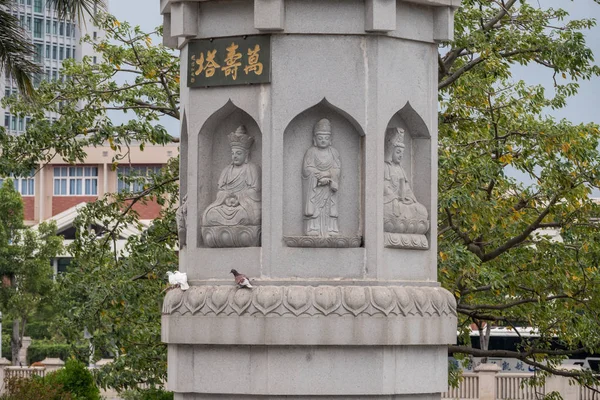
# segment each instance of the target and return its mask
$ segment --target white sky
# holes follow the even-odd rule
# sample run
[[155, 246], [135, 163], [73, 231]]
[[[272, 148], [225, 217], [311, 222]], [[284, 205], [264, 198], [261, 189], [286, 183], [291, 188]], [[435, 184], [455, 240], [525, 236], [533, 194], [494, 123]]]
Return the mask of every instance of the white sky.
[[[574, 123], [580, 123], [595, 122], [600, 124], [600, 108], [598, 99], [600, 91], [600, 78], [596, 78], [591, 81], [584, 81], [580, 82], [581, 87], [577, 95], [569, 99], [566, 108], [552, 112], [552, 115], [558, 119], [566, 118]], [[144, 31], [149, 31], [162, 24], [162, 17], [159, 12], [159, 0], [109, 0], [109, 10], [120, 20], [127, 21], [133, 25], [139, 25]], [[532, 4], [544, 7], [561, 7], [569, 11], [573, 18], [595, 18], [600, 20], [600, 5], [591, 0], [529, 0]], [[550, 91], [553, 85], [552, 72], [542, 66], [529, 66], [527, 67], [515, 67], [514, 74], [515, 78], [522, 79], [531, 84], [544, 84]], [[586, 32], [587, 43], [596, 55], [596, 63], [600, 63], [600, 26], [597, 26]], [[171, 134], [178, 136], [178, 124], [172, 120], [163, 122]], [[600, 196], [600, 193], [594, 193], [595, 197]]]
[[[581, 83], [581, 87], [578, 95], [570, 99], [566, 108], [553, 114], [558, 118], [566, 118], [576, 123], [581, 122], [593, 122], [600, 123], [600, 108], [597, 101], [600, 90], [600, 78], [592, 81], [585, 81]], [[140, 25], [142, 29], [148, 31], [162, 24], [162, 18], [159, 12], [159, 0], [109, 0], [109, 9], [118, 19], [127, 21], [134, 25]], [[534, 4], [542, 6], [562, 7], [568, 10], [573, 18], [593, 18], [600, 19], [600, 4], [596, 4], [593, 0], [529, 0]], [[542, 67], [528, 67], [515, 70], [515, 77], [521, 78], [531, 83], [541, 83], [550, 88], [552, 84], [551, 72]], [[588, 44], [597, 56], [597, 62], [600, 62], [600, 26], [594, 28], [586, 33]]]

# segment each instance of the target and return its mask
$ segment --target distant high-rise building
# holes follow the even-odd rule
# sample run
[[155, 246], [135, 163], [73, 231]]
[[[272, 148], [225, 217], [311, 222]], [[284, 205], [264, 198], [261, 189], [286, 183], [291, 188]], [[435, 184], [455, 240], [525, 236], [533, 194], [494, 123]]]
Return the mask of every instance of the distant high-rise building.
[[[69, 230], [77, 210], [81, 203], [92, 202], [108, 194], [126, 190], [135, 191], [141, 190], [142, 186], [128, 183], [121, 176], [126, 175], [146, 176], [159, 171], [170, 159], [178, 154], [177, 144], [162, 146], [145, 146], [144, 151], [138, 146], [131, 146], [129, 157], [115, 169], [113, 163], [114, 151], [109, 147], [86, 147], [86, 160], [78, 164], [69, 164], [58, 157], [39, 167], [28, 176], [22, 177], [12, 177], [14, 185], [23, 198], [25, 223], [31, 225], [56, 217], [59, 221], [59, 231]], [[93, 63], [100, 57], [94, 52], [92, 44], [81, 42], [81, 38], [88, 34], [95, 41], [103, 40], [105, 33], [97, 28], [88, 17], [80, 27], [76, 22], [61, 20], [53, 7], [49, 7], [46, 0], [13, 0], [10, 9], [19, 20], [21, 25], [35, 47], [34, 61], [42, 67], [43, 74], [34, 81], [41, 79], [51, 80], [64, 79], [60, 71], [63, 60], [71, 58], [81, 60], [87, 55]], [[22, 133], [26, 130], [29, 119], [12, 114], [9, 109], [0, 107], [0, 116], [4, 115], [4, 126], [9, 133], [17, 135]], [[161, 207], [155, 200], [142, 204], [137, 204], [134, 208], [142, 220], [150, 221], [158, 216]], [[0, 79], [0, 98], [17, 93], [17, 84], [5, 74]], [[4, 183], [6, 177], [0, 176], [0, 186]], [[47, 115], [48, 119], [59, 116]]]
[[[105, 35], [87, 18], [81, 26], [73, 20], [65, 20], [59, 19], [56, 10], [45, 0], [13, 0], [10, 6], [11, 11], [17, 18], [26, 35], [34, 46], [34, 61], [39, 64], [42, 70], [42, 74], [34, 78], [34, 83], [38, 83], [39, 79], [53, 80], [64, 79], [60, 71], [63, 60], [71, 58], [82, 60], [84, 56], [97, 57], [94, 53], [92, 46], [87, 43], [81, 43], [81, 38], [88, 34], [97, 41]], [[9, 133], [14, 134], [24, 132], [30, 119], [26, 117], [20, 117], [10, 113], [9, 109], [3, 108], [0, 104], [0, 115], [4, 116], [4, 126]], [[4, 76], [0, 78], [0, 98], [17, 93], [17, 85], [6, 72]]]

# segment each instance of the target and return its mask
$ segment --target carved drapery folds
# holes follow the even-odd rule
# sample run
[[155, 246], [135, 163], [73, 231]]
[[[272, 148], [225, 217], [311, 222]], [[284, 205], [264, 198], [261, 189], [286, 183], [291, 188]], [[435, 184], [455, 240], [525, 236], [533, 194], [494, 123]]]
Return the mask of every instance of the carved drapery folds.
[[[385, 135], [384, 174], [383, 191], [384, 203], [384, 245], [389, 248], [412, 249], [429, 249], [427, 234], [430, 228], [430, 222], [428, 210], [424, 204], [428, 199], [427, 190], [429, 178], [427, 172], [431, 166], [427, 164], [430, 158], [427, 154], [431, 141], [426, 125], [408, 102], [405, 107], [392, 118]], [[421, 184], [419, 194], [415, 188], [416, 183]]]
[[259, 286], [252, 290], [231, 286], [194, 286], [185, 292], [178, 289], [169, 290], [163, 304], [162, 313], [166, 315], [177, 314], [183, 315], [188, 314], [196, 316], [234, 315], [257, 316], [323, 316], [334, 315], [338, 316], [393, 317], [433, 317], [456, 316], [456, 303], [454, 297], [445, 289], [438, 287], [378, 286]]
[[[229, 102], [212, 116], [201, 130], [199, 138], [199, 146], [202, 150], [198, 156], [199, 168], [204, 173], [199, 175], [198, 187], [207, 189], [198, 191], [198, 215], [202, 245], [209, 247], [251, 247], [260, 246], [262, 208], [261, 193], [260, 143], [256, 143], [261, 135], [255, 122], [244, 112]], [[201, 154], [208, 150], [206, 155]]]
[[288, 177], [299, 176], [298, 182], [284, 181], [284, 242], [289, 247], [332, 247], [336, 248], [353, 247], [360, 247], [362, 241], [359, 233], [362, 214], [360, 207], [361, 188], [360, 181], [360, 166], [362, 159], [360, 142], [361, 132], [349, 117], [324, 100], [317, 105], [305, 111], [292, 120], [285, 132], [285, 150], [286, 157], [284, 168]]

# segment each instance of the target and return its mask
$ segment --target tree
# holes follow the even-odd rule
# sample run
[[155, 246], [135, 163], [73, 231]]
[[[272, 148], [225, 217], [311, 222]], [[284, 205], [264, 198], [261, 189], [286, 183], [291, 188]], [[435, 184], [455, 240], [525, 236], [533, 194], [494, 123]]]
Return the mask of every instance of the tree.
[[[27, 97], [33, 96], [34, 90], [32, 83], [32, 76], [37, 73], [41, 73], [41, 68], [31, 60], [34, 52], [34, 47], [19, 24], [18, 18], [10, 12], [10, 7], [14, 0], [0, 0], [0, 70], [6, 70], [15, 80], [21, 93]], [[94, 15], [94, 9], [99, 7], [104, 8], [104, 3], [100, 0], [47, 0], [56, 9], [60, 18], [69, 19], [77, 17], [80, 21], [85, 14]]]
[[[552, 117], [553, 110], [564, 106], [568, 96], [576, 93], [579, 81], [597, 76], [599, 71], [580, 31], [595, 25], [593, 20], [567, 20], [566, 11], [535, 7], [525, 2], [511, 0], [501, 2], [467, 1], [456, 15], [456, 39], [439, 58], [440, 115], [439, 188], [439, 256], [440, 280], [457, 298], [460, 325], [465, 345], [452, 346], [452, 351], [477, 356], [515, 357], [543, 371], [589, 379], [590, 375], [555, 371], [561, 360], [567, 355], [600, 350], [597, 312], [600, 300], [598, 289], [598, 204], [590, 199], [591, 189], [600, 186], [599, 130], [595, 124], [574, 125], [565, 120], [557, 121]], [[486, 345], [491, 325], [513, 328], [520, 326], [534, 327], [540, 337], [522, 342], [522, 348], [516, 352], [489, 350]], [[523, 65], [532, 63], [548, 68], [554, 79], [554, 96], [549, 96], [546, 88], [511, 79], [511, 66], [517, 63]], [[472, 324], [480, 330], [483, 345], [481, 349], [470, 348], [467, 333]], [[558, 232], [563, 241], [555, 241], [548, 234], [550, 229]], [[565, 350], [552, 349], [557, 341]]]
[[40, 224], [36, 230], [26, 228], [23, 224], [23, 204], [19, 193], [15, 190], [10, 178], [0, 188], [0, 274], [2, 278], [2, 285], [0, 289], [0, 300], [4, 313], [12, 319], [13, 328], [11, 341], [12, 359], [13, 365], [19, 365], [19, 351], [22, 346], [22, 340], [25, 327], [29, 317], [35, 312], [41, 301], [46, 300], [53, 284], [52, 271], [49, 260], [58, 254], [62, 246], [62, 238], [55, 235], [56, 228], [55, 224]]
[[[590, 374], [555, 371], [561, 357], [583, 351], [600, 351], [600, 332], [597, 323], [599, 239], [597, 226], [598, 206], [589, 199], [590, 189], [599, 187], [598, 128], [593, 124], [576, 125], [551, 118], [552, 111], [565, 105], [567, 98], [577, 92], [579, 81], [595, 77], [600, 73], [581, 31], [593, 26], [593, 20], [569, 20], [566, 11], [534, 7], [523, 1], [464, 0], [456, 16], [455, 40], [440, 47], [439, 64], [440, 109], [439, 122], [439, 254], [440, 282], [457, 297], [460, 327], [463, 337], [472, 323], [484, 332], [486, 326], [533, 326], [541, 335], [512, 354], [472, 348], [469, 343], [451, 348], [457, 354], [516, 357], [545, 371], [577, 377], [589, 383]], [[157, 383], [165, 377], [165, 347], [158, 342], [163, 271], [176, 268], [174, 211], [178, 200], [176, 159], [140, 193], [124, 194], [90, 205], [80, 219], [83, 225], [97, 220], [109, 229], [98, 238], [83, 235], [74, 246], [75, 269], [65, 277], [61, 299], [68, 313], [60, 322], [69, 337], [77, 337], [86, 326], [93, 333], [97, 348], [111, 349], [119, 355], [111, 370], [105, 370], [104, 382], [122, 388], [141, 382]], [[124, 158], [133, 139], [146, 143], [164, 143], [172, 139], [158, 122], [159, 117], [178, 119], [178, 58], [161, 46], [152, 45], [152, 36], [106, 15], [100, 23], [108, 32], [107, 40], [94, 45], [103, 56], [102, 64], [94, 65], [84, 59], [82, 63], [64, 62], [67, 81], [41, 84], [42, 108], [12, 101], [10, 107], [35, 115], [33, 126], [23, 137], [0, 136], [6, 156], [0, 163], [0, 170], [13, 171], [18, 165], [26, 170], [57, 155], [72, 161], [83, 159], [83, 146], [108, 142]], [[115, 254], [109, 242], [125, 224], [137, 224], [131, 203], [145, 200], [149, 196], [166, 203], [162, 217], [142, 237], [130, 239], [126, 254]], [[513, 79], [510, 71], [514, 64], [538, 66], [553, 75], [556, 83], [553, 92]], [[117, 109], [135, 118], [115, 125], [107, 115]], [[62, 116], [52, 126], [42, 118], [45, 109]], [[564, 242], [555, 242], [543, 233], [545, 228], [558, 230]], [[553, 350], [550, 342], [558, 340], [565, 350]], [[511, 176], [518, 172], [528, 178], [520, 181]]]

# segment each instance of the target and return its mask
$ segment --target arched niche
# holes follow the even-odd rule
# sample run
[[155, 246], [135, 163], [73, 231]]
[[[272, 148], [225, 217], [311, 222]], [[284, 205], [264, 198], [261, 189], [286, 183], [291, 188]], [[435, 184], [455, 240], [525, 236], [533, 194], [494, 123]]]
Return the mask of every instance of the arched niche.
[[[386, 210], [384, 206], [384, 230], [386, 234], [386, 247], [417, 249], [427, 249], [432, 211], [431, 206], [431, 199], [432, 193], [431, 180], [432, 162], [431, 135], [425, 123], [421, 117], [412, 107], [408, 101], [403, 108], [394, 114], [387, 125], [385, 150], [387, 155], [388, 149], [387, 135], [396, 128], [404, 130], [404, 143], [405, 149], [401, 161], [401, 165], [417, 202], [426, 208], [428, 216], [424, 219], [413, 215], [401, 227], [402, 234], [396, 235], [394, 243], [389, 243], [387, 231], [399, 232], [397, 228], [386, 228]], [[389, 200], [385, 195], [385, 202]], [[407, 210], [408, 215], [412, 213]]]
[[188, 171], [189, 173], [188, 164], [188, 139], [187, 120], [185, 110], [182, 113], [180, 137], [179, 166], [180, 199], [183, 201], [184, 197], [187, 195], [188, 189]]
[[[283, 168], [284, 173], [283, 190], [283, 233], [285, 238], [303, 236], [303, 206], [302, 173], [304, 156], [307, 150], [313, 146], [313, 128], [319, 120], [326, 118], [330, 120], [332, 135], [332, 146], [339, 152], [341, 163], [341, 173], [338, 194], [338, 223], [340, 237], [355, 238], [362, 236], [363, 220], [363, 214], [362, 205], [364, 201], [363, 185], [364, 157], [364, 133], [359, 125], [350, 115], [324, 100], [293, 118], [284, 131]], [[354, 247], [360, 245], [360, 239], [338, 244], [325, 245], [321, 247]], [[287, 245], [304, 247], [302, 244], [290, 244], [286, 238]], [[310, 243], [306, 247], [314, 247]], [[348, 243], [353, 241], [354, 245]]]
[[262, 168], [262, 134], [256, 121], [246, 112], [238, 107], [229, 100], [225, 105], [211, 115], [206, 121], [200, 130], [198, 137], [198, 156], [197, 160], [198, 166], [197, 186], [198, 234], [198, 247], [205, 247], [201, 236], [202, 215], [204, 211], [216, 198], [218, 190], [218, 181], [221, 173], [231, 162], [231, 150], [228, 135], [242, 125], [246, 127], [247, 134], [255, 139], [250, 151], [249, 161]]

